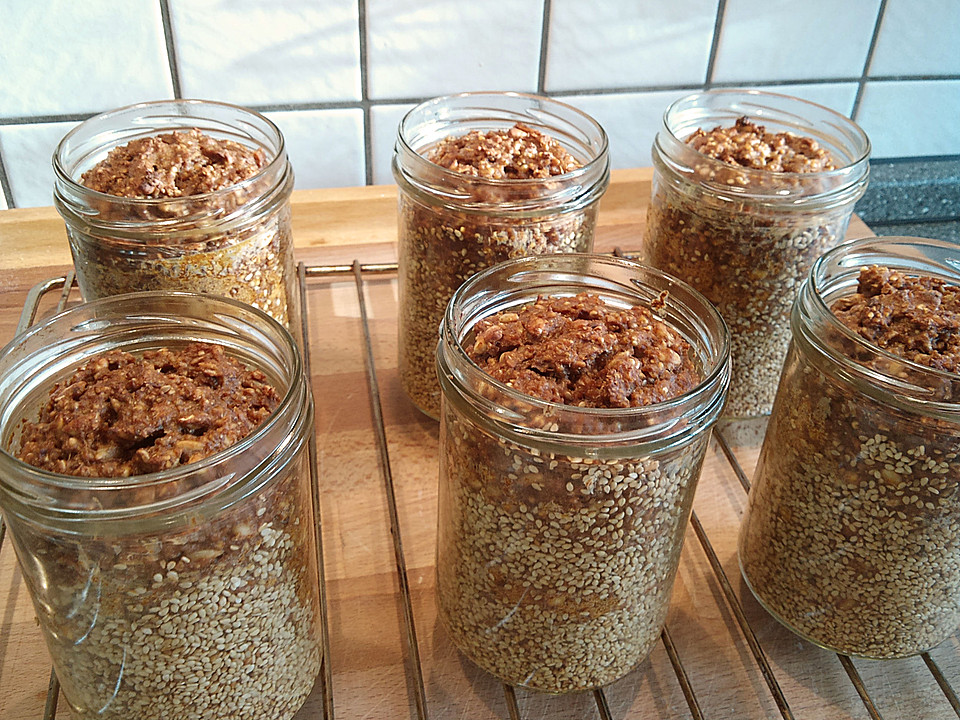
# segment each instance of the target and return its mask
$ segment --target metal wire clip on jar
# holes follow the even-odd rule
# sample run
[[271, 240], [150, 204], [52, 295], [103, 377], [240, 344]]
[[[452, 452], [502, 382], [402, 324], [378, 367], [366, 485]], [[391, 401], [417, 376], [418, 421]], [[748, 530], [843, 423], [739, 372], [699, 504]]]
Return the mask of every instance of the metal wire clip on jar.
[[[690, 95], [672, 104], [666, 111], [653, 147], [654, 178], [643, 251], [643, 260], [691, 284], [716, 305], [731, 330], [733, 374], [725, 418], [751, 418], [769, 414], [789, 339], [789, 314], [796, 293], [816, 258], [843, 240], [854, 205], [867, 186], [870, 142], [854, 122], [824, 107], [792, 97], [751, 90], [716, 90]], [[816, 141], [831, 156], [836, 169], [811, 172], [781, 172], [734, 165], [699, 152], [685, 142], [697, 129], [732, 128], [741, 117], [765, 128], [768, 133], [789, 133]]]
[[[876, 265], [906, 276], [935, 277], [954, 287], [960, 286], [960, 249], [956, 244], [932, 240], [893, 237], [859, 241], [838, 247], [818, 260], [799, 294], [790, 319], [793, 337], [757, 467], [739, 537], [739, 558], [744, 578], [761, 604], [790, 629], [813, 642], [845, 654], [877, 658], [903, 657], [929, 650], [951, 635], [960, 623], [960, 375], [922, 365], [886, 351], [848, 327], [831, 311], [836, 302], [857, 292], [860, 269]], [[918, 289], [910, 294], [917, 302], [925, 293]]]
[[[298, 327], [298, 295], [294, 290], [294, 263], [289, 202], [294, 180], [281, 132], [270, 120], [256, 112], [228, 104], [196, 100], [171, 100], [133, 105], [92, 117], [67, 133], [52, 158], [55, 175], [54, 204], [64, 220], [81, 291], [87, 301], [120, 293], [148, 290], [188, 291], [221, 295], [254, 305], [289, 327]], [[211, 138], [235, 141], [264, 154], [266, 163], [253, 177], [211, 192], [175, 197], [123, 197], [93, 190], [80, 182], [82, 175], [103, 160], [111, 150], [138, 139], [195, 128]]]
[[[455, 290], [476, 272], [507, 259], [542, 254], [592, 251], [599, 200], [609, 183], [608, 139], [600, 125], [587, 115], [563, 103], [543, 97], [512, 93], [468, 93], [436, 98], [414, 108], [401, 120], [392, 168], [399, 187], [399, 371], [403, 390], [420, 410], [434, 418], [439, 418], [440, 391], [435, 372], [435, 350], [444, 310]], [[473, 132], [508, 131], [518, 124], [556, 140], [580, 165], [577, 169], [543, 178], [507, 179], [465, 174], [439, 165], [427, 158], [439, 141]]]
[[[696, 290], [654, 269], [611, 257], [591, 255], [553, 255], [507, 261], [476, 275], [456, 292], [446, 312], [436, 359], [442, 390], [437, 581], [439, 616], [459, 650], [480, 666], [509, 684], [556, 693], [599, 687], [617, 680], [641, 662], [658, 639], [666, 614], [694, 493], [711, 428], [723, 407], [730, 373], [728, 332], [716, 310]], [[694, 388], [666, 402], [631, 408], [593, 408], [547, 402], [519, 392], [487, 375], [466, 353], [472, 327], [483, 318], [537, 301], [538, 296], [569, 296], [588, 291], [616, 307], [648, 306], [667, 291], [666, 306], [657, 314], [690, 344], [700, 380]]]
[[[314, 427], [312, 398], [299, 351], [290, 333], [261, 311], [232, 300], [182, 293], [135, 293], [99, 300], [67, 310], [13, 339], [0, 356], [0, 505], [61, 687], [75, 717], [84, 720], [167, 720], [185, 716], [216, 720], [290, 720], [314, 686], [321, 659], [317, 550], [311, 497], [308, 441]], [[192, 342], [216, 343], [246, 366], [263, 372], [280, 397], [279, 405], [259, 427], [237, 443], [208, 457], [155, 473], [119, 478], [78, 477], [41, 470], [16, 458], [22, 420], [34, 422], [52, 387], [89, 360], [115, 348], [137, 355], [151, 349], [180, 347]]]

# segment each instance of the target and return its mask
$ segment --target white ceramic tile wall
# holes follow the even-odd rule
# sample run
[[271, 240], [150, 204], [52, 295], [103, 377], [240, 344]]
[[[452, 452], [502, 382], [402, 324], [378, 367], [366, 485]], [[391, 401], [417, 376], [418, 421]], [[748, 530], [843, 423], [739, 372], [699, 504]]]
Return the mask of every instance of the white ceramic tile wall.
[[757, 89], [793, 96], [825, 106], [843, 115], [850, 117], [853, 111], [859, 85], [855, 82], [847, 82], [843, 83], [829, 83], [778, 85], [757, 85]]
[[688, 90], [668, 90], [640, 93], [626, 93], [572, 96], [563, 99], [593, 116], [606, 130], [611, 150], [611, 166], [615, 168], [651, 166], [651, 151], [653, 140], [660, 126], [664, 109], [675, 100], [688, 94]]
[[399, 124], [405, 114], [416, 105], [408, 104], [377, 105], [371, 109], [371, 133], [373, 184], [389, 184], [394, 182], [391, 167], [393, 151]]
[[830, 79], [859, 77], [862, 73], [877, 19], [881, 0], [802, 0], [731, 0], [726, 4], [713, 78], [717, 82], [743, 82]]
[[870, 75], [875, 77], [886, 76], [960, 74], [960, 47], [957, 42], [960, 37], [960, 2], [951, 0], [887, 0], [883, 18], [869, 70]]
[[294, 169], [296, 187], [309, 188], [365, 185], [365, 170], [363, 128], [363, 113], [361, 109], [346, 108], [329, 110], [298, 110], [267, 112], [267, 116], [276, 123], [284, 136], [288, 154]]
[[960, 155], [960, 79], [948, 81], [911, 81], [876, 83], [867, 83], [858, 114], [858, 122], [871, 139], [875, 156], [901, 155], [916, 156]]
[[451, 0], [193, 0], [85, 0], [1, 0], [0, 5], [0, 187], [4, 206], [21, 207], [51, 204], [50, 157], [59, 138], [76, 123], [97, 112], [139, 101], [175, 97], [203, 97], [246, 105], [265, 112], [279, 124], [286, 137], [299, 188], [394, 182], [389, 168], [397, 123], [414, 102], [444, 93], [484, 89], [518, 90], [554, 95], [594, 115], [609, 132], [613, 167], [649, 166], [651, 143], [664, 109], [673, 98], [707, 87], [760, 86], [814, 100], [855, 118], [870, 134], [876, 158], [960, 154], [960, 2], [956, 0], [678, 0], [630, 3], [617, 0], [486, 0], [480, 4]]
[[620, 0], [554, 0], [551, 4], [545, 84], [546, 92], [682, 85], [700, 85], [704, 80], [714, 32], [718, 0], [673, 0], [669, 2], [624, 2]]
[[288, 0], [267, 4], [259, 0], [169, 0], [173, 34], [183, 97], [213, 98], [238, 104], [258, 106], [285, 103], [307, 103], [360, 100], [360, 52], [357, 28], [358, 0]]
[[465, 91], [484, 90], [536, 91], [537, 87], [543, 4], [541, 0], [484, 0], [480, 2], [464, 2], [460, 0], [366, 0], [369, 95], [373, 100], [425, 97]]
[[8, 199], [8, 204], [13, 207], [47, 206], [53, 203], [53, 187], [52, 154], [60, 140], [76, 123], [71, 122], [35, 123], [0, 126], [0, 149], [6, 174], [11, 180], [11, 195]]
[[161, 97], [170, 97], [173, 89], [159, 5], [155, 0], [76, 2], [72, 0], [3, 0], [0, 4], [0, 116], [7, 118], [83, 113], [88, 114], [135, 102]]

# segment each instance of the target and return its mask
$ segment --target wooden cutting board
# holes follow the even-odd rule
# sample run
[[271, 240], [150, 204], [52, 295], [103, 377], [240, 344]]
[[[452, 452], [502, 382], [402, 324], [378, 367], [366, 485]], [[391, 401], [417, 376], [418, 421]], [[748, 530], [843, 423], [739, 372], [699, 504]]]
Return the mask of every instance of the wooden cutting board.
[[[363, 276], [374, 368], [379, 386], [399, 534], [402, 544], [419, 667], [408, 643], [403, 589], [397, 569], [388, 498], [367, 377], [368, 362], [356, 286], [349, 273], [318, 276], [306, 279], [313, 385], [317, 403], [317, 461], [324, 549], [333, 709], [340, 718], [417, 718], [420, 711], [430, 718], [507, 718], [511, 711], [502, 685], [458, 655], [435, 617], [434, 572], [438, 426], [415, 411], [400, 391], [396, 370], [396, 280], [393, 274]], [[698, 527], [689, 529], [666, 626], [703, 718], [776, 718], [784, 715], [736, 616], [741, 611], [769, 663], [769, 670], [792, 716], [816, 720], [871, 717], [838, 657], [799, 640], [767, 616], [744, 588], [735, 561], [736, 532], [746, 498], [736, 470], [750, 478], [763, 427], [747, 427], [729, 430], [730, 458], [716, 441], [710, 446], [694, 504]], [[390, 263], [396, 260], [396, 188], [383, 186], [294, 192], [294, 235], [298, 259], [313, 269], [353, 263]], [[51, 667], [8, 538], [0, 551], [0, 719], [35, 720], [42, 717]], [[71, 263], [62, 223], [52, 208], [0, 211], [0, 342], [11, 339], [30, 287], [65, 271]], [[923, 660], [853, 663], [879, 713], [888, 718], [939, 719], [955, 715]], [[695, 718], [666, 646], [661, 643], [641, 666], [604, 692], [614, 718]], [[616, 170], [600, 211], [596, 249], [636, 251], [641, 244], [652, 170]], [[558, 697], [516, 691], [517, 706], [523, 718], [598, 718], [597, 700], [592, 694]], [[960, 683], [960, 641], [954, 636], [930, 654], [949, 680]], [[299, 714], [300, 718], [322, 718], [323, 700], [318, 691]], [[871, 235], [865, 224], [853, 219], [850, 236]], [[418, 708], [419, 681], [422, 677], [424, 708]], [[55, 300], [43, 298], [40, 313], [47, 312]], [[63, 706], [56, 717], [69, 717]]]

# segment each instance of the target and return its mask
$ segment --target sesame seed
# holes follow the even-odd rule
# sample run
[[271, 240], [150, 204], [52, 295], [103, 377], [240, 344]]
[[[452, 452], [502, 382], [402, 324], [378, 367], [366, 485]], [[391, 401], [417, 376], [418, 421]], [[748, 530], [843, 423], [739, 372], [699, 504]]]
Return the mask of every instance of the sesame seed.
[[[943, 452], [956, 446], [957, 426], [947, 420], [905, 413], [827, 378], [800, 357], [789, 362], [780, 387], [784, 398], [771, 417], [766, 439], [780, 438], [776, 447], [764, 447], [751, 490], [751, 499], [740, 532], [740, 561], [750, 586], [765, 606], [799, 634], [842, 653], [877, 658], [907, 657], [932, 648], [956, 630], [960, 591], [960, 497], [944, 493], [946, 477], [934, 471]], [[960, 475], [960, 466], [950, 461], [943, 468], [953, 477]]]
[[[132, 535], [127, 539], [91, 540], [90, 555], [112, 554], [120, 561], [104, 567], [100, 572], [98, 622], [81, 642], [64, 651], [51, 646], [57, 672], [82, 716], [158, 720], [190, 716], [214, 720], [255, 720], [292, 717], [310, 692], [320, 668], [318, 589], [308, 553], [300, 552], [313, 539], [309, 505], [292, 485], [306, 480], [293, 472], [268, 486], [256, 499], [270, 510], [258, 515], [264, 523], [255, 534], [234, 534], [234, 530], [256, 514], [250, 503], [231, 508], [201, 524], [164, 530], [164, 535], [153, 538]], [[119, 679], [107, 713], [101, 715], [103, 678]], [[188, 555], [170, 557], [178, 547]]]
[[[682, 512], [635, 514], [620, 510], [654, 487], [659, 489], [664, 507], [679, 508], [693, 484], [697, 450], [687, 446], [664, 457], [611, 459], [601, 462], [556, 454], [537, 476], [525, 476], [509, 482], [479, 482], [478, 468], [483, 468], [485, 478], [506, 478], [511, 467], [531, 463], [532, 449], [475, 432], [473, 424], [449, 412], [441, 430], [446, 439], [441, 478], [454, 498], [441, 515], [441, 534], [451, 543], [438, 554], [437, 583], [439, 613], [457, 646], [482, 667], [510, 684], [551, 692], [575, 691], [610, 683], [634, 668], [658, 641], [679, 556], [673, 544], [686, 517]], [[542, 489], [532, 494], [532, 477]]]

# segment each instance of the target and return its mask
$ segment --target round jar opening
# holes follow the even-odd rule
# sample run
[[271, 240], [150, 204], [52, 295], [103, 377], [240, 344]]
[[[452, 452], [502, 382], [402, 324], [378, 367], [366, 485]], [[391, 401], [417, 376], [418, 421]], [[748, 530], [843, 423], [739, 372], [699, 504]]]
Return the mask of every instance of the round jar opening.
[[[826, 107], [791, 96], [756, 90], [722, 89], [691, 94], [672, 103], [664, 113], [661, 127], [654, 144], [654, 162], [732, 201], [748, 198], [774, 203], [833, 205], [849, 202], [851, 192], [857, 198], [865, 187], [869, 170], [870, 142], [863, 130], [853, 121]], [[811, 172], [779, 172], [733, 165], [700, 152], [686, 142], [697, 129], [707, 132], [716, 127], [732, 128], [741, 117], [765, 128], [768, 133], [788, 133], [813, 140], [830, 154], [836, 169]]]
[[935, 278], [955, 287], [960, 286], [960, 248], [947, 241], [914, 237], [863, 238], [843, 244], [826, 253], [815, 262], [807, 282], [802, 286], [792, 317], [792, 329], [795, 337], [821, 351], [816, 356], [855, 380], [862, 391], [892, 405], [911, 407], [914, 411], [955, 416], [960, 412], [960, 375], [916, 362], [874, 344], [844, 324], [831, 309], [838, 300], [857, 293], [861, 269], [877, 266], [900, 272], [904, 275]]
[[[608, 138], [601, 125], [584, 112], [564, 103], [545, 97], [520, 93], [478, 92], [436, 97], [409, 110], [399, 125], [394, 158], [394, 176], [404, 189], [418, 191], [461, 210], [495, 207], [504, 212], [544, 211], [544, 202], [573, 210], [589, 205], [601, 195], [609, 177]], [[467, 175], [442, 166], [429, 159], [430, 150], [446, 138], [463, 136], [470, 132], [506, 131], [519, 123], [557, 141], [581, 166], [573, 170], [545, 178], [503, 179]]]
[[[290, 174], [283, 135], [275, 124], [260, 113], [230, 104], [204, 100], [170, 100], [136, 104], [103, 113], [84, 121], [64, 136], [53, 154], [56, 200], [67, 210], [83, 216], [85, 221], [124, 226], [180, 224], [203, 217], [223, 219], [245, 203], [268, 203], [271, 188], [283, 186], [285, 177]], [[265, 154], [267, 163], [254, 175], [234, 184], [212, 191], [174, 197], [145, 198], [117, 196], [95, 190], [81, 183], [81, 176], [106, 158], [110, 151], [136, 140], [193, 128], [216, 140], [229, 140]], [[101, 218], [86, 208], [110, 206], [109, 217]], [[248, 204], [244, 212], [251, 212]]]
[[[730, 374], [729, 333], [719, 313], [703, 296], [684, 283], [660, 271], [629, 260], [593, 254], [568, 254], [511, 260], [495, 266], [471, 278], [454, 294], [444, 317], [438, 349], [438, 371], [445, 396], [453, 402], [463, 402], [504, 436], [561, 448], [573, 445], [591, 447], [598, 457], [629, 444], [648, 443], [651, 450], [667, 447], [715, 421], [723, 405]], [[613, 307], [648, 306], [666, 292], [666, 299], [657, 316], [680, 334], [690, 346], [701, 380], [694, 388], [668, 401], [640, 407], [618, 408], [579, 407], [543, 400], [520, 392], [490, 376], [470, 358], [464, 345], [478, 320], [535, 302], [539, 296], [570, 297], [587, 291]]]
[[[73, 307], [34, 326], [7, 345], [0, 360], [0, 496], [6, 510], [68, 532], [71, 527], [80, 532], [94, 520], [121, 534], [129, 524], [157, 523], [170, 524], [230, 506], [249, 496], [277, 475], [304, 444], [312, 421], [312, 406], [299, 349], [289, 332], [266, 313], [230, 299], [186, 293], [144, 292], [111, 297]], [[16, 456], [22, 422], [35, 419], [54, 384], [69, 377], [77, 368], [110, 350], [119, 349], [136, 356], [150, 350], [181, 347], [196, 342], [218, 345], [245, 367], [261, 371], [280, 397], [277, 406], [261, 424], [236, 443], [202, 459], [154, 473], [123, 478], [83, 477], [54, 473], [29, 465]]]

